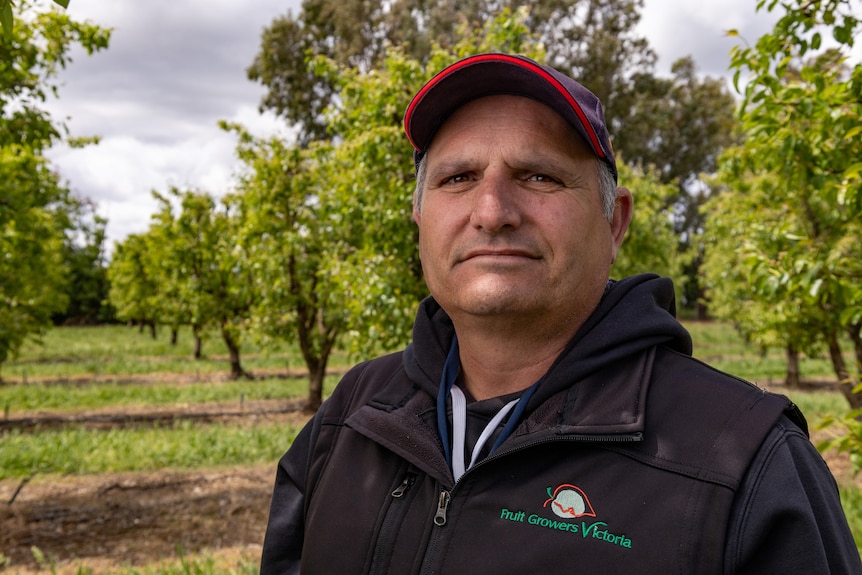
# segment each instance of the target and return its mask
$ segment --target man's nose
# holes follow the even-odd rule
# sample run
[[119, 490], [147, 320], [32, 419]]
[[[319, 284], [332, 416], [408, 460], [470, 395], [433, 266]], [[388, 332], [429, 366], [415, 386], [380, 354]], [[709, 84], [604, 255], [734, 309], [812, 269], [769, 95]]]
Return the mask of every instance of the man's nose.
[[517, 228], [521, 221], [521, 212], [517, 202], [518, 187], [506, 176], [485, 173], [474, 191], [475, 195], [471, 219], [471, 224], [475, 227], [490, 233], [496, 233], [508, 228]]

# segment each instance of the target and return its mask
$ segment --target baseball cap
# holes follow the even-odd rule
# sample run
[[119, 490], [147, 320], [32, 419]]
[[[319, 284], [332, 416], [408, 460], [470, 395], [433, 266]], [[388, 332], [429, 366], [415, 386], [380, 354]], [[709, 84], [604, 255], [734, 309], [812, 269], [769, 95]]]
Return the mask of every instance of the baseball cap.
[[528, 97], [546, 105], [563, 117], [584, 139], [598, 158], [609, 166], [616, 182], [618, 174], [600, 100], [589, 90], [573, 79], [550, 67], [540, 64], [525, 56], [496, 53], [487, 53], [467, 57], [449, 66], [437, 74], [420, 89], [407, 107], [404, 118], [405, 132], [414, 149], [414, 159], [417, 165], [423, 156], [437, 131], [450, 115], [468, 102], [485, 96], [505, 94]]

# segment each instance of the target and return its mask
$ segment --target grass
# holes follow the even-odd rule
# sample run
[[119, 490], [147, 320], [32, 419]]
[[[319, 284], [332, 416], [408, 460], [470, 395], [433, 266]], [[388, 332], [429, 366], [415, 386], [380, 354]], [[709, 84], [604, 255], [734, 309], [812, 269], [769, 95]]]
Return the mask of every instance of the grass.
[[[88, 376], [156, 374], [160, 373], [194, 375], [229, 372], [228, 352], [221, 338], [211, 334], [206, 338], [203, 345], [204, 359], [193, 360], [193, 338], [189, 328], [181, 329], [176, 346], [171, 344], [169, 329], [160, 329], [155, 340], [134, 328], [121, 325], [94, 327], [66, 327], [50, 330], [42, 339], [42, 344], [30, 341], [24, 345], [15, 359], [2, 366], [0, 374], [6, 382], [26, 382], [48, 378], [64, 378], [69, 379]], [[299, 350], [292, 346], [270, 350], [253, 341], [243, 342], [241, 353], [241, 361], [244, 368], [250, 371], [305, 371], [305, 365]], [[337, 352], [330, 360], [331, 368], [347, 365], [346, 353]]]
[[94, 430], [75, 428], [28, 433], [14, 431], [4, 434], [0, 448], [0, 479], [57, 474], [92, 474], [129, 471], [181, 470], [239, 465], [247, 466], [276, 462], [299, 432], [300, 426], [267, 424], [251, 427], [241, 427], [221, 425], [202, 425], [183, 422], [174, 425], [145, 428]]
[[832, 391], [786, 391], [785, 393], [802, 411], [811, 423], [815, 423], [827, 415], [831, 414], [839, 416], [846, 414], [849, 410], [849, 405], [846, 399], [839, 393]]
[[[723, 371], [759, 384], [771, 384], [784, 382], [786, 373], [786, 361], [783, 349], [773, 348], [764, 350], [742, 339], [730, 324], [710, 321], [683, 321], [684, 325], [693, 336], [693, 356]], [[818, 380], [834, 380], [835, 376], [831, 363], [827, 357], [809, 357], [803, 355], [800, 359], [800, 369], [803, 379]]]
[[[307, 392], [308, 380], [304, 376], [286, 379], [266, 378], [251, 382], [243, 380], [210, 382], [178, 385], [171, 382], [126, 384], [93, 382], [80, 385], [65, 385], [38, 383], [14, 383], [0, 387], [0, 407], [8, 414], [17, 415], [30, 411], [43, 411], [72, 412], [112, 407], [173, 406], [219, 402], [234, 402], [238, 404], [246, 400], [267, 400], [303, 397]], [[327, 377], [324, 383], [324, 392], [331, 392], [340, 377], [332, 375]]]
[[[176, 558], [167, 559], [141, 567], [120, 567], [110, 571], [115, 575], [253, 575], [258, 573], [259, 561], [258, 555], [247, 552], [235, 553], [205, 553], [189, 556], [178, 548]], [[93, 569], [85, 564], [70, 564], [59, 568], [54, 560], [37, 547], [32, 547], [31, 552], [40, 570], [56, 575], [94, 575]], [[5, 565], [5, 558], [0, 552], [0, 572]]]

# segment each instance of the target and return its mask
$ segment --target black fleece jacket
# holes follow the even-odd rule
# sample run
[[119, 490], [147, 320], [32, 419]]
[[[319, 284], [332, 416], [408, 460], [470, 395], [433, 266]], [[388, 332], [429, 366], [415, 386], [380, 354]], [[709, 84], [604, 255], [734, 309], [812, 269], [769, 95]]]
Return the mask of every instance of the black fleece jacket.
[[[862, 573], [862, 566], [844, 517], [833, 478], [807, 438], [803, 420], [789, 402], [691, 359], [691, 339], [674, 317], [672, 284], [667, 280], [646, 274], [610, 284], [598, 308], [546, 374], [513, 434], [455, 483], [444, 457], [436, 425], [436, 393], [454, 330], [447, 316], [431, 298], [421, 304], [414, 328], [414, 342], [403, 352], [354, 367], [279, 462], [260, 573], [589, 573]], [[499, 399], [470, 403], [467, 417], [483, 424], [499, 406]]]

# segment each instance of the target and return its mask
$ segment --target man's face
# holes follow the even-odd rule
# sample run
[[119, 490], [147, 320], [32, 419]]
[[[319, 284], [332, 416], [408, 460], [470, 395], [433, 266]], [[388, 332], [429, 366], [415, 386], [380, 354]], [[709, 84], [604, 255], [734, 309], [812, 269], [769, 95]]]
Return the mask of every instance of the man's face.
[[419, 246], [424, 273], [430, 292], [455, 321], [488, 316], [532, 322], [546, 319], [552, 323], [579, 326], [598, 304], [630, 216], [631, 198], [623, 189], [623, 210], [618, 207], [611, 223], [603, 215], [595, 157], [573, 128], [548, 107], [527, 98], [503, 95], [478, 99], [457, 110], [438, 131], [426, 155], [427, 172], [421, 206], [417, 206], [413, 215], [419, 227]]

